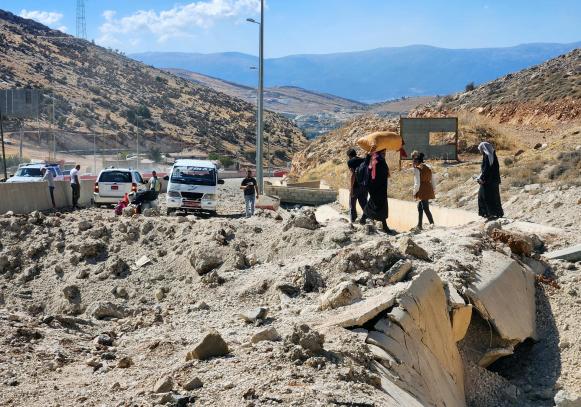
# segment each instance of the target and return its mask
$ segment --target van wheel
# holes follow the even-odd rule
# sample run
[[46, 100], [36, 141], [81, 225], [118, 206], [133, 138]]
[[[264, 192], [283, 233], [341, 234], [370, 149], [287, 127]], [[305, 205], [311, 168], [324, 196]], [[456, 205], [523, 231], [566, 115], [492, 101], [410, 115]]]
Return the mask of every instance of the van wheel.
[[209, 215], [212, 217], [216, 217], [217, 215], [217, 211], [209, 211]]
[[174, 208], [167, 208], [166, 211], [166, 215], [169, 216], [176, 211]]

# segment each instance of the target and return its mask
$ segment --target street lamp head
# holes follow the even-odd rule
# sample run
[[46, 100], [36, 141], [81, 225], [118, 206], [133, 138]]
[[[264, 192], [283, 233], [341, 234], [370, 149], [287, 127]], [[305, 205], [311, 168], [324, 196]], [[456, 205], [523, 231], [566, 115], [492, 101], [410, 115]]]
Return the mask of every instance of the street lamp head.
[[259, 22], [251, 18], [247, 18], [246, 21], [251, 23], [260, 24]]

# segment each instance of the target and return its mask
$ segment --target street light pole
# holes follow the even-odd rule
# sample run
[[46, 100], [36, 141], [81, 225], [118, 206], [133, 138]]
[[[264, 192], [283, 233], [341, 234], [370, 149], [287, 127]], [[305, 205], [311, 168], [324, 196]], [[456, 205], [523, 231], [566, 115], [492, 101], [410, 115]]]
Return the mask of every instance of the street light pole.
[[259, 71], [257, 113], [257, 124], [256, 147], [256, 174], [258, 185], [259, 193], [263, 193], [264, 180], [263, 171], [263, 134], [264, 130], [263, 115], [264, 111], [263, 106], [264, 64], [264, 45], [264, 0], [261, 0], [261, 15], [260, 22], [258, 22], [253, 19], [247, 19], [248, 22], [254, 23], [259, 25]]

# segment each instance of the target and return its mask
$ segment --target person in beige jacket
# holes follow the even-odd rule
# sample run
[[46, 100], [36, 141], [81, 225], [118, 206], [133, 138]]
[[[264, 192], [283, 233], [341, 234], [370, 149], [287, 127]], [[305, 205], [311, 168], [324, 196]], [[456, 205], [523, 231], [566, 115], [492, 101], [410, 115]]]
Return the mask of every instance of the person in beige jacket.
[[417, 153], [415, 152], [412, 154], [414, 170], [414, 182], [413, 195], [415, 199], [419, 201], [417, 206], [419, 215], [417, 229], [421, 231], [423, 222], [423, 214], [425, 213], [431, 226], [434, 224], [433, 217], [429, 208], [429, 200], [434, 199], [435, 197], [435, 177], [431, 167], [424, 162], [425, 153]]

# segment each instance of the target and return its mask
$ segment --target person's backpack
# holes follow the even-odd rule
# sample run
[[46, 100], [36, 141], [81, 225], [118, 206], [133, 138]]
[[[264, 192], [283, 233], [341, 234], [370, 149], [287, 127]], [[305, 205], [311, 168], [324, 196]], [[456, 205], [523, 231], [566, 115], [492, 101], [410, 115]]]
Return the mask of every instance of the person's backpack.
[[367, 188], [369, 186], [370, 174], [368, 166], [367, 160], [364, 160], [355, 170], [355, 179], [356, 181], [358, 186], [361, 187]]

